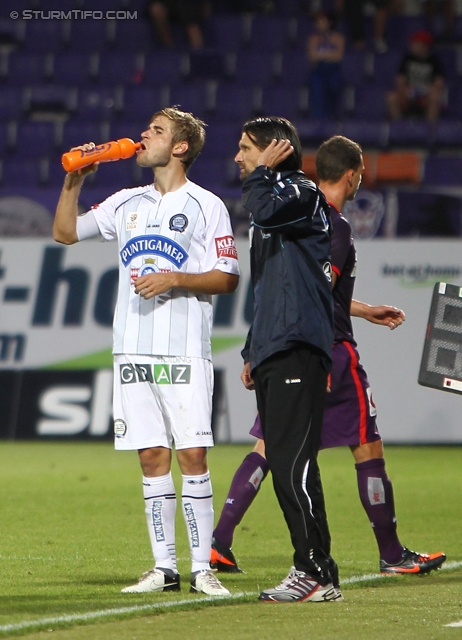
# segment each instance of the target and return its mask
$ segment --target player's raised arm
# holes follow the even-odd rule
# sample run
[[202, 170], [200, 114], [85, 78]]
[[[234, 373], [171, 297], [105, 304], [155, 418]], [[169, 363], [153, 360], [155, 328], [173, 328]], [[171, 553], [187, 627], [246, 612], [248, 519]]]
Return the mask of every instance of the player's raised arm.
[[[77, 224], [78, 204], [78, 200], [81, 188], [85, 178], [89, 174], [97, 170], [98, 163], [94, 163], [77, 171], [66, 174], [62, 191], [56, 208], [55, 217], [53, 228], [53, 236], [56, 241], [66, 245], [70, 245], [78, 242], [78, 237], [76, 229]], [[94, 143], [89, 143], [80, 147], [71, 148], [71, 151], [78, 150], [89, 150], [95, 147]]]

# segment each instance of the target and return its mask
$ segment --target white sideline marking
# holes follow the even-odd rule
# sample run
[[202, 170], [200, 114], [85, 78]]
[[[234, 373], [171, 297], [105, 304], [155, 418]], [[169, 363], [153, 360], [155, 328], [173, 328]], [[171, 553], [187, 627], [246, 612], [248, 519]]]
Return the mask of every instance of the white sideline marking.
[[[137, 612], [188, 605], [192, 604], [197, 605], [198, 602], [206, 602], [217, 601], [218, 598], [212, 597], [204, 597], [199, 600], [195, 599], [168, 601], [145, 605], [136, 605], [129, 607], [122, 607], [91, 612], [80, 614], [67, 615], [28, 621], [0, 626], [0, 632], [13, 631], [22, 630], [31, 627], [67, 622], [75, 622], [86, 621], [116, 615], [128, 613]], [[220, 600], [227, 601], [231, 599], [236, 599], [246, 595], [256, 595], [253, 593], [240, 592], [224, 597], [220, 597]]]
[[[33, 627], [57, 624], [68, 622], [82, 622], [122, 614], [146, 611], [164, 608], [171, 608], [205, 602], [217, 601], [218, 598], [210, 597], [204, 597], [199, 600], [195, 599], [168, 601], [145, 605], [136, 605], [129, 607], [122, 607], [91, 612], [80, 614], [52, 617], [9, 624], [0, 626], [0, 633], [7, 632], [13, 632]], [[362, 576], [355, 576], [342, 580], [342, 584], [352, 584], [390, 577], [379, 574], [366, 574]], [[245, 596], [254, 596], [257, 592], [238, 592], [218, 599], [225, 602]], [[446, 562], [441, 569], [454, 569], [462, 567], [462, 562]], [[462, 621], [453, 623], [444, 626], [453, 627], [457, 627], [462, 626]]]

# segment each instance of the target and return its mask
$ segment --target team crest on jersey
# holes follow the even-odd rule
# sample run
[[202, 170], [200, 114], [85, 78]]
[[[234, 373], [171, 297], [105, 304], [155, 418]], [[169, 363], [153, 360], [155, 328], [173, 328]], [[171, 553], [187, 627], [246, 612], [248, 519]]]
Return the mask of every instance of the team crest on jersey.
[[346, 203], [343, 209], [343, 214], [350, 224], [352, 228], [352, 234], [355, 238], [366, 239], [374, 237], [379, 229], [380, 225], [385, 214], [385, 202], [382, 193], [375, 193], [371, 191], [361, 190], [353, 201]]
[[225, 237], [215, 238], [216, 250], [218, 258], [232, 258], [237, 259], [237, 251], [234, 240], [233, 236], [223, 236]]
[[139, 213], [137, 212], [129, 212], [126, 221], [126, 230], [129, 231], [136, 230], [138, 225], [139, 219]]
[[157, 263], [157, 258], [152, 257], [148, 257], [143, 259], [143, 265], [139, 268], [135, 267], [131, 267], [131, 281], [134, 285], [136, 278], [153, 273], [170, 273], [172, 269], [168, 268], [160, 268]]
[[184, 214], [180, 213], [173, 216], [172, 217], [169, 222], [169, 228], [171, 231], [180, 232], [180, 233], [184, 232], [188, 225], [188, 218]]

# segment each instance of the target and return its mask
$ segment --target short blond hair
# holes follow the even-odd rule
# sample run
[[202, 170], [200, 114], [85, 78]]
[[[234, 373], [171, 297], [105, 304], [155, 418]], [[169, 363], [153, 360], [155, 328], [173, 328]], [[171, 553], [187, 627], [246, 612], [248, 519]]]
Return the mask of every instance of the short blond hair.
[[188, 143], [188, 149], [181, 161], [184, 166], [186, 172], [199, 155], [205, 143], [205, 127], [207, 126], [203, 121], [196, 117], [192, 113], [181, 111], [176, 105], [171, 107], [167, 107], [155, 113], [152, 117], [151, 122], [158, 117], [164, 116], [173, 123], [173, 138], [172, 142], [175, 144], [185, 141]]

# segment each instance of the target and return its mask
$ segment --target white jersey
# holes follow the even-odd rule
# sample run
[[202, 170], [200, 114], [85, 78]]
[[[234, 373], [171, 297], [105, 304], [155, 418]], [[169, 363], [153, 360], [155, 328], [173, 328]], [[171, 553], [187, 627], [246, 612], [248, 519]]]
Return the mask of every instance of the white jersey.
[[135, 293], [134, 282], [138, 277], [149, 273], [179, 271], [185, 273], [198, 274], [217, 269], [227, 273], [239, 275], [236, 249], [228, 212], [223, 202], [212, 193], [189, 181], [180, 189], [162, 195], [151, 185], [119, 191], [92, 209], [101, 237], [108, 242], [117, 238], [119, 246], [119, 281], [118, 298], [114, 320], [114, 354], [146, 354], [164, 356], [187, 356], [211, 359], [211, 337], [213, 312], [211, 295], [198, 295], [177, 288], [148, 300]]

